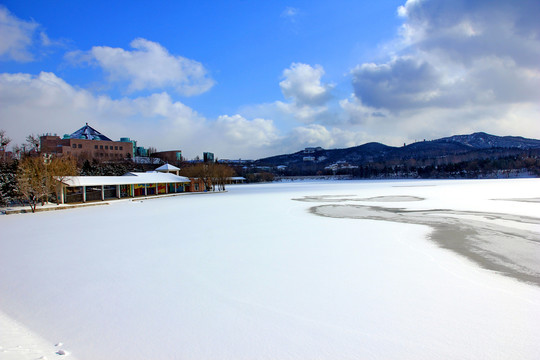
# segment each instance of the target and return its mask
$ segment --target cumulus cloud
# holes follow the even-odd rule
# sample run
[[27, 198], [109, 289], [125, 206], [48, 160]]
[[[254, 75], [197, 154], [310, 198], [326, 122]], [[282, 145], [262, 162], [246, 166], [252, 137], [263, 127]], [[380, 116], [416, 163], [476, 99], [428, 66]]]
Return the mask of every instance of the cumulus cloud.
[[108, 73], [110, 82], [127, 83], [127, 92], [131, 93], [143, 90], [151, 90], [171, 88], [182, 95], [189, 96], [197, 95], [206, 92], [214, 85], [214, 81], [200, 62], [180, 56], [171, 55], [166, 48], [159, 44], [142, 38], [138, 38], [129, 43], [133, 50], [127, 50], [120, 48], [114, 48], [106, 46], [95, 46], [90, 50], [85, 52], [79, 51], [71, 52], [66, 55], [67, 59], [73, 62], [88, 62], [96, 64]]
[[334, 141], [330, 132], [324, 126], [316, 124], [312, 124], [304, 127], [298, 127], [294, 129], [289, 136], [296, 143], [301, 147], [308, 146], [323, 146], [328, 147], [332, 145]]
[[88, 91], [76, 88], [52, 73], [43, 72], [36, 76], [25, 74], [0, 74], [0, 111], [1, 127], [13, 140], [13, 144], [22, 144], [28, 134], [58, 133], [61, 137], [64, 133], [70, 133], [83, 126], [86, 122], [113, 139], [128, 137], [138, 141], [139, 146], [153, 146], [161, 150], [181, 149], [186, 157], [200, 156], [203, 151], [213, 151], [221, 158], [233, 158], [268, 155], [279, 148], [281, 137], [272, 120], [257, 118], [249, 120], [239, 115], [221, 116], [215, 120], [207, 119], [183, 103], [174, 100], [165, 92], [133, 98], [113, 99], [105, 95], [97, 96]]
[[401, 128], [408, 134], [416, 133], [420, 127], [426, 136], [430, 133], [437, 136], [465, 131], [492, 131], [497, 128], [503, 135], [520, 128], [516, 124], [510, 125], [507, 118], [514, 118], [513, 113], [519, 107], [523, 126], [520, 131], [513, 133], [527, 136], [531, 129], [525, 126], [540, 114], [537, 103], [540, 96], [540, 38], [540, 31], [535, 14], [540, 13], [540, 3], [536, 1], [509, 2], [480, 0], [472, 2], [464, 0], [449, 1], [431, 0], [409, 0], [398, 9], [398, 14], [404, 18], [404, 24], [400, 30], [398, 51], [387, 63], [366, 63], [358, 65], [351, 71], [353, 88], [358, 103], [346, 102], [341, 103], [351, 116], [350, 121], [354, 122], [361, 118], [365, 121], [377, 121], [370, 114], [377, 112], [386, 115], [378, 121], [378, 125], [392, 123], [395, 129]]
[[296, 151], [307, 146], [339, 147], [356, 145], [365, 136], [357, 132], [328, 127], [318, 124], [296, 127], [288, 131], [279, 130], [273, 120], [257, 117], [250, 119], [240, 115], [223, 115], [213, 119], [206, 118], [181, 102], [173, 100], [169, 94], [165, 92], [132, 98], [113, 99], [106, 95], [96, 95], [86, 90], [74, 87], [53, 73], [43, 72], [36, 76], [28, 74], [0, 74], [0, 117], [3, 121], [1, 126], [13, 140], [13, 144], [22, 144], [30, 131], [35, 134], [57, 133], [61, 136], [65, 133], [70, 133], [81, 127], [86, 122], [113, 139], [128, 137], [138, 141], [139, 146], [153, 146], [161, 150], [181, 149], [186, 157], [193, 158], [205, 151], [212, 151], [220, 158], [255, 158]]
[[324, 74], [324, 70], [322, 66], [318, 65], [312, 66], [308, 64], [298, 63], [292, 63], [290, 67], [284, 70], [282, 74], [282, 80], [279, 84], [283, 95], [287, 101], [277, 101], [270, 103], [244, 106], [240, 109], [243, 115], [247, 114], [251, 117], [261, 117], [278, 119], [282, 124], [293, 124], [299, 122], [304, 124], [319, 123], [330, 123], [335, 114], [330, 111], [329, 104], [333, 99], [332, 91], [335, 85], [323, 83], [321, 79]]
[[5, 60], [13, 60], [21, 62], [33, 61], [34, 57], [30, 49], [33, 42], [33, 36], [39, 25], [33, 21], [25, 21], [18, 18], [11, 14], [8, 9], [1, 5], [0, 6], [0, 59]]
[[284, 80], [279, 83], [282, 92], [286, 99], [290, 99], [300, 106], [306, 105], [311, 106], [323, 106], [327, 101], [331, 99], [331, 92], [333, 85], [321, 83], [321, 78], [324, 74], [323, 66], [317, 65], [313, 67], [307, 64], [298, 63], [294, 63], [288, 68], [283, 71]]
[[378, 65], [371, 63], [359, 65], [353, 71], [353, 85], [356, 95], [364, 103], [376, 108], [384, 108], [397, 110], [414, 106], [425, 106], [441, 96], [441, 81], [437, 72], [429, 63], [415, 59], [402, 57], [385, 64]]
[[230, 116], [226, 115], [219, 116], [215, 122], [210, 125], [211, 140], [212, 146], [223, 149], [227, 149], [226, 153], [222, 153], [222, 158], [226, 154], [236, 154], [236, 158], [241, 157], [243, 153], [252, 156], [264, 156], [274, 151], [281, 138], [280, 132], [275, 126], [273, 121], [268, 119], [257, 118], [249, 120], [239, 114]]
[[218, 134], [226, 140], [226, 142], [232, 145], [239, 144], [250, 147], [267, 146], [272, 144], [275, 140], [279, 138], [278, 131], [271, 120], [262, 119], [260, 118], [250, 121], [243, 117], [237, 114], [232, 116], [226, 115], [219, 116], [214, 126]]
[[321, 79], [324, 74], [324, 69], [320, 65], [313, 66], [301, 63], [293, 63], [290, 67], [284, 70], [282, 75], [283, 79], [279, 85], [284, 96], [289, 102], [277, 101], [270, 105], [266, 104], [264, 107], [268, 110], [269, 107], [273, 109], [272, 112], [279, 115], [284, 118], [290, 118], [303, 123], [311, 123], [319, 121], [324, 121], [328, 114], [328, 103], [332, 98], [331, 90], [335, 87], [331, 84], [323, 84]]
[[353, 94], [347, 99], [343, 99], [339, 101], [339, 105], [346, 123], [353, 125], [366, 125], [374, 121], [383, 121], [392, 115], [387, 110], [366, 106]]
[[487, 57], [510, 58], [519, 66], [539, 68], [538, 59], [540, 55], [540, 27], [538, 26], [537, 15], [540, 11], [540, 2], [533, 0], [525, 0], [517, 2], [479, 0], [472, 2], [467, 0], [445, 1], [427, 1], [409, 0], [398, 11], [406, 20], [403, 33], [407, 35], [407, 41], [417, 49], [447, 57], [453, 61], [469, 65], [479, 58]]
[[286, 135], [282, 141], [282, 149], [286, 150], [286, 152], [294, 152], [306, 147], [320, 146], [324, 148], [330, 148], [351, 147], [366, 141], [367, 138], [365, 133], [358, 131], [348, 130], [337, 127], [329, 127], [318, 124], [309, 124], [311, 125], [302, 126], [294, 128]]

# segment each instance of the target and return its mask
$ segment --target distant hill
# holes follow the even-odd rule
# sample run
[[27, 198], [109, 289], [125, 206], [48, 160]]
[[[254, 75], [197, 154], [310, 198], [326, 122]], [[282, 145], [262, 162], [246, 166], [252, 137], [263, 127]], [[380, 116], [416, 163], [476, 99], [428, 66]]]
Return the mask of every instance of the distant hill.
[[401, 164], [411, 160], [419, 161], [430, 165], [454, 163], [479, 159], [492, 159], [515, 155], [524, 151], [532, 150], [536, 154], [540, 154], [540, 140], [509, 136], [500, 137], [481, 132], [468, 135], [457, 135], [429, 141], [416, 142], [402, 147], [395, 147], [373, 142], [350, 148], [338, 149], [307, 148], [292, 154], [287, 154], [269, 157], [255, 161], [256, 166], [276, 167], [282, 165], [290, 169], [315, 171], [322, 169], [333, 164], [348, 164], [352, 166], [361, 166], [366, 164], [379, 163], [385, 166], [391, 166]]
[[499, 148], [506, 148], [529, 149], [540, 148], [540, 140], [523, 138], [523, 137], [506, 136], [502, 137], [492, 135], [482, 132], [478, 132], [468, 135], [457, 135], [436, 140], [434, 142], [459, 143], [476, 149]]

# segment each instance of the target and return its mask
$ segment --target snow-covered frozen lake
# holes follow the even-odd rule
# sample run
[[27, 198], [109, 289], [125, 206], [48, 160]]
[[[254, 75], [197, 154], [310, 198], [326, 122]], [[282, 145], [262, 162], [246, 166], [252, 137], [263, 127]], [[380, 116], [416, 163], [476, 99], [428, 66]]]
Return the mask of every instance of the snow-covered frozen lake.
[[[204, 194], [146, 200], [118, 201], [109, 205], [40, 213], [0, 216], [0, 359], [70, 358], [75, 359], [443, 359], [540, 359], [540, 179], [457, 181], [350, 181], [302, 182], [228, 186], [228, 193]], [[67, 355], [54, 354], [62, 349]]]

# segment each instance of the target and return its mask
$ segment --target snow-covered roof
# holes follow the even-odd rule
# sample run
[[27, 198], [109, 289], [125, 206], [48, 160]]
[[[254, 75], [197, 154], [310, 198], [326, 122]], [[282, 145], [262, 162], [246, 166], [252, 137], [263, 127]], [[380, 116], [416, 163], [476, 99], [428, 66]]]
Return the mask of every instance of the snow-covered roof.
[[181, 169], [177, 167], [169, 164], [167, 163], [155, 169], [155, 171], [178, 171]]
[[189, 178], [168, 173], [135, 173], [128, 173], [122, 176], [69, 176], [57, 179], [67, 186], [90, 186], [113, 185], [144, 184], [145, 183], [186, 183], [191, 182]]

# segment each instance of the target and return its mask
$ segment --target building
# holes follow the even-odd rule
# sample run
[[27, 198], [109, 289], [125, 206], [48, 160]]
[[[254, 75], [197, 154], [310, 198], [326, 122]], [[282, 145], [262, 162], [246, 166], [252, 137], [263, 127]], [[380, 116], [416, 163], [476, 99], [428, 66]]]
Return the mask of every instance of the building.
[[167, 172], [159, 172], [139, 173], [131, 172], [121, 176], [69, 176], [57, 178], [57, 195], [59, 204], [70, 203], [82, 203], [92, 201], [100, 201], [116, 199], [141, 197], [188, 192], [201, 192], [206, 191], [204, 184], [200, 179], [192, 179]]
[[155, 157], [160, 159], [168, 163], [178, 163], [182, 161], [182, 151], [180, 150], [172, 150], [168, 151], [164, 151], [156, 152], [152, 153], [152, 157]]
[[105, 160], [119, 160], [133, 157], [133, 144], [131, 140], [123, 141], [114, 141], [91, 127], [87, 124], [70, 135], [64, 135], [63, 139], [58, 136], [47, 134], [40, 137], [40, 148], [42, 153], [52, 154], [58, 156], [73, 156], [77, 158], [85, 158], [90, 159], [95, 158]]
[[203, 161], [206, 162], [214, 162], [214, 153], [208, 152], [204, 152], [203, 155]]
[[306, 147], [304, 151], [304, 154], [314, 154], [312, 153], [323, 151], [323, 148], [321, 147]]
[[231, 177], [227, 178], [226, 183], [229, 184], [242, 184], [246, 182], [246, 178], [236, 176], [238, 177]]

